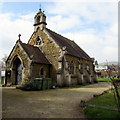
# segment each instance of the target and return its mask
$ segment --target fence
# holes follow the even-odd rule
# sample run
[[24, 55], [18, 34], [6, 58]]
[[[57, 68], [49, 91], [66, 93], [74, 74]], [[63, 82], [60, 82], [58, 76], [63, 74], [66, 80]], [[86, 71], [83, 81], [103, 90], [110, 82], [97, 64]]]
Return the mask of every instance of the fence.
[[85, 101], [81, 100], [80, 105], [80, 106], [84, 108], [85, 107], [100, 108], [108, 110], [118, 111], [118, 109], [117, 108], [113, 108], [108, 106], [101, 106], [93, 104], [87, 104]]

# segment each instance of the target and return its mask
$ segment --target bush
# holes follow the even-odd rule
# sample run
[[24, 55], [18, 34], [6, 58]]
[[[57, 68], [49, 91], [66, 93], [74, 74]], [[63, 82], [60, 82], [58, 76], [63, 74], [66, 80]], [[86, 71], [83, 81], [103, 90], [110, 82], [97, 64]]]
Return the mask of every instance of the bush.
[[29, 90], [33, 91], [31, 90], [36, 90], [38, 89], [34, 86], [34, 82], [32, 81], [25, 83], [24, 85], [19, 88], [22, 90], [31, 91]]

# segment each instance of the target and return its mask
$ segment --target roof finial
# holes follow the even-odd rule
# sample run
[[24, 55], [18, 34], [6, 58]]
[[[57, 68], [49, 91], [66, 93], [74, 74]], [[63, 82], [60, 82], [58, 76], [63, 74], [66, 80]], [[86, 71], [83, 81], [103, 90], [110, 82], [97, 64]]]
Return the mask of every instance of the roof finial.
[[41, 11], [41, 3], [40, 6], [39, 10]]
[[19, 39], [17, 40], [20, 40], [21, 34], [18, 35]]

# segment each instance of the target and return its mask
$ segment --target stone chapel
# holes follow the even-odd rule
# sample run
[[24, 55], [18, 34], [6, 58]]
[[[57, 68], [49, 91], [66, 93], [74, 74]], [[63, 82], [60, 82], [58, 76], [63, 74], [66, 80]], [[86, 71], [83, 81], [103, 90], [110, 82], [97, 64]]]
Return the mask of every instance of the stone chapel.
[[96, 75], [93, 62], [94, 62], [94, 59], [89, 57], [89, 55], [82, 50], [74, 41], [72, 41], [65, 37], [51, 30], [46, 27], [47, 23], [46, 22], [46, 16], [43, 11], [40, 8], [38, 12], [35, 16], [34, 19], [34, 31], [29, 40], [27, 44], [22, 42], [20, 39], [20, 35], [19, 34], [19, 38], [16, 42], [16, 43], [7, 59], [6, 64], [7, 68], [6, 69], [6, 85], [22, 85], [29, 81], [30, 81], [36, 78], [52, 78], [53, 84], [56, 86], [68, 86], [77, 84], [81, 84], [92, 83], [97, 82], [96, 77]]

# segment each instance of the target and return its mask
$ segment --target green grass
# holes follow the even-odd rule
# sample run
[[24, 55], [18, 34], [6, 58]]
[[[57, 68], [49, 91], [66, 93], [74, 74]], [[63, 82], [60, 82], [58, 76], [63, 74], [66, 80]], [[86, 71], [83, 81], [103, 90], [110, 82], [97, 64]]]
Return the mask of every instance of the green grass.
[[[101, 82], [111, 82], [111, 79], [109, 78], [98, 78], [98, 81]], [[120, 80], [120, 79], [116, 78], [113, 79], [116, 80]]]
[[115, 111], [109, 110], [98, 108], [93, 108], [87, 107], [85, 110], [85, 114], [87, 114], [88, 118], [90, 118], [92, 120], [108, 120], [106, 119], [111, 120], [120, 120], [120, 114], [119, 113]]
[[112, 81], [108, 78], [98, 78], [98, 81], [101, 82], [107, 82]]
[[[117, 119], [119, 118], [120, 120], [120, 113], [119, 113], [116, 111], [108, 110], [99, 108], [95, 108], [87, 107], [84, 109], [85, 114], [89, 117], [87, 118], [92, 118], [92, 120], [97, 120], [99, 118], [102, 120], [106, 118], [112, 118], [110, 119], [114, 118]], [[116, 108], [117, 107], [115, 103], [113, 91], [109, 90], [111, 91], [108, 91], [108, 93], [106, 93], [98, 97], [94, 98], [87, 102], [87, 103], [92, 104], [98, 105], [101, 106], [109, 106], [113, 108]], [[120, 93], [120, 88], [119, 91]]]
[[4, 82], [5, 78], [1, 77], [0, 80], [0, 84], [4, 84]]

